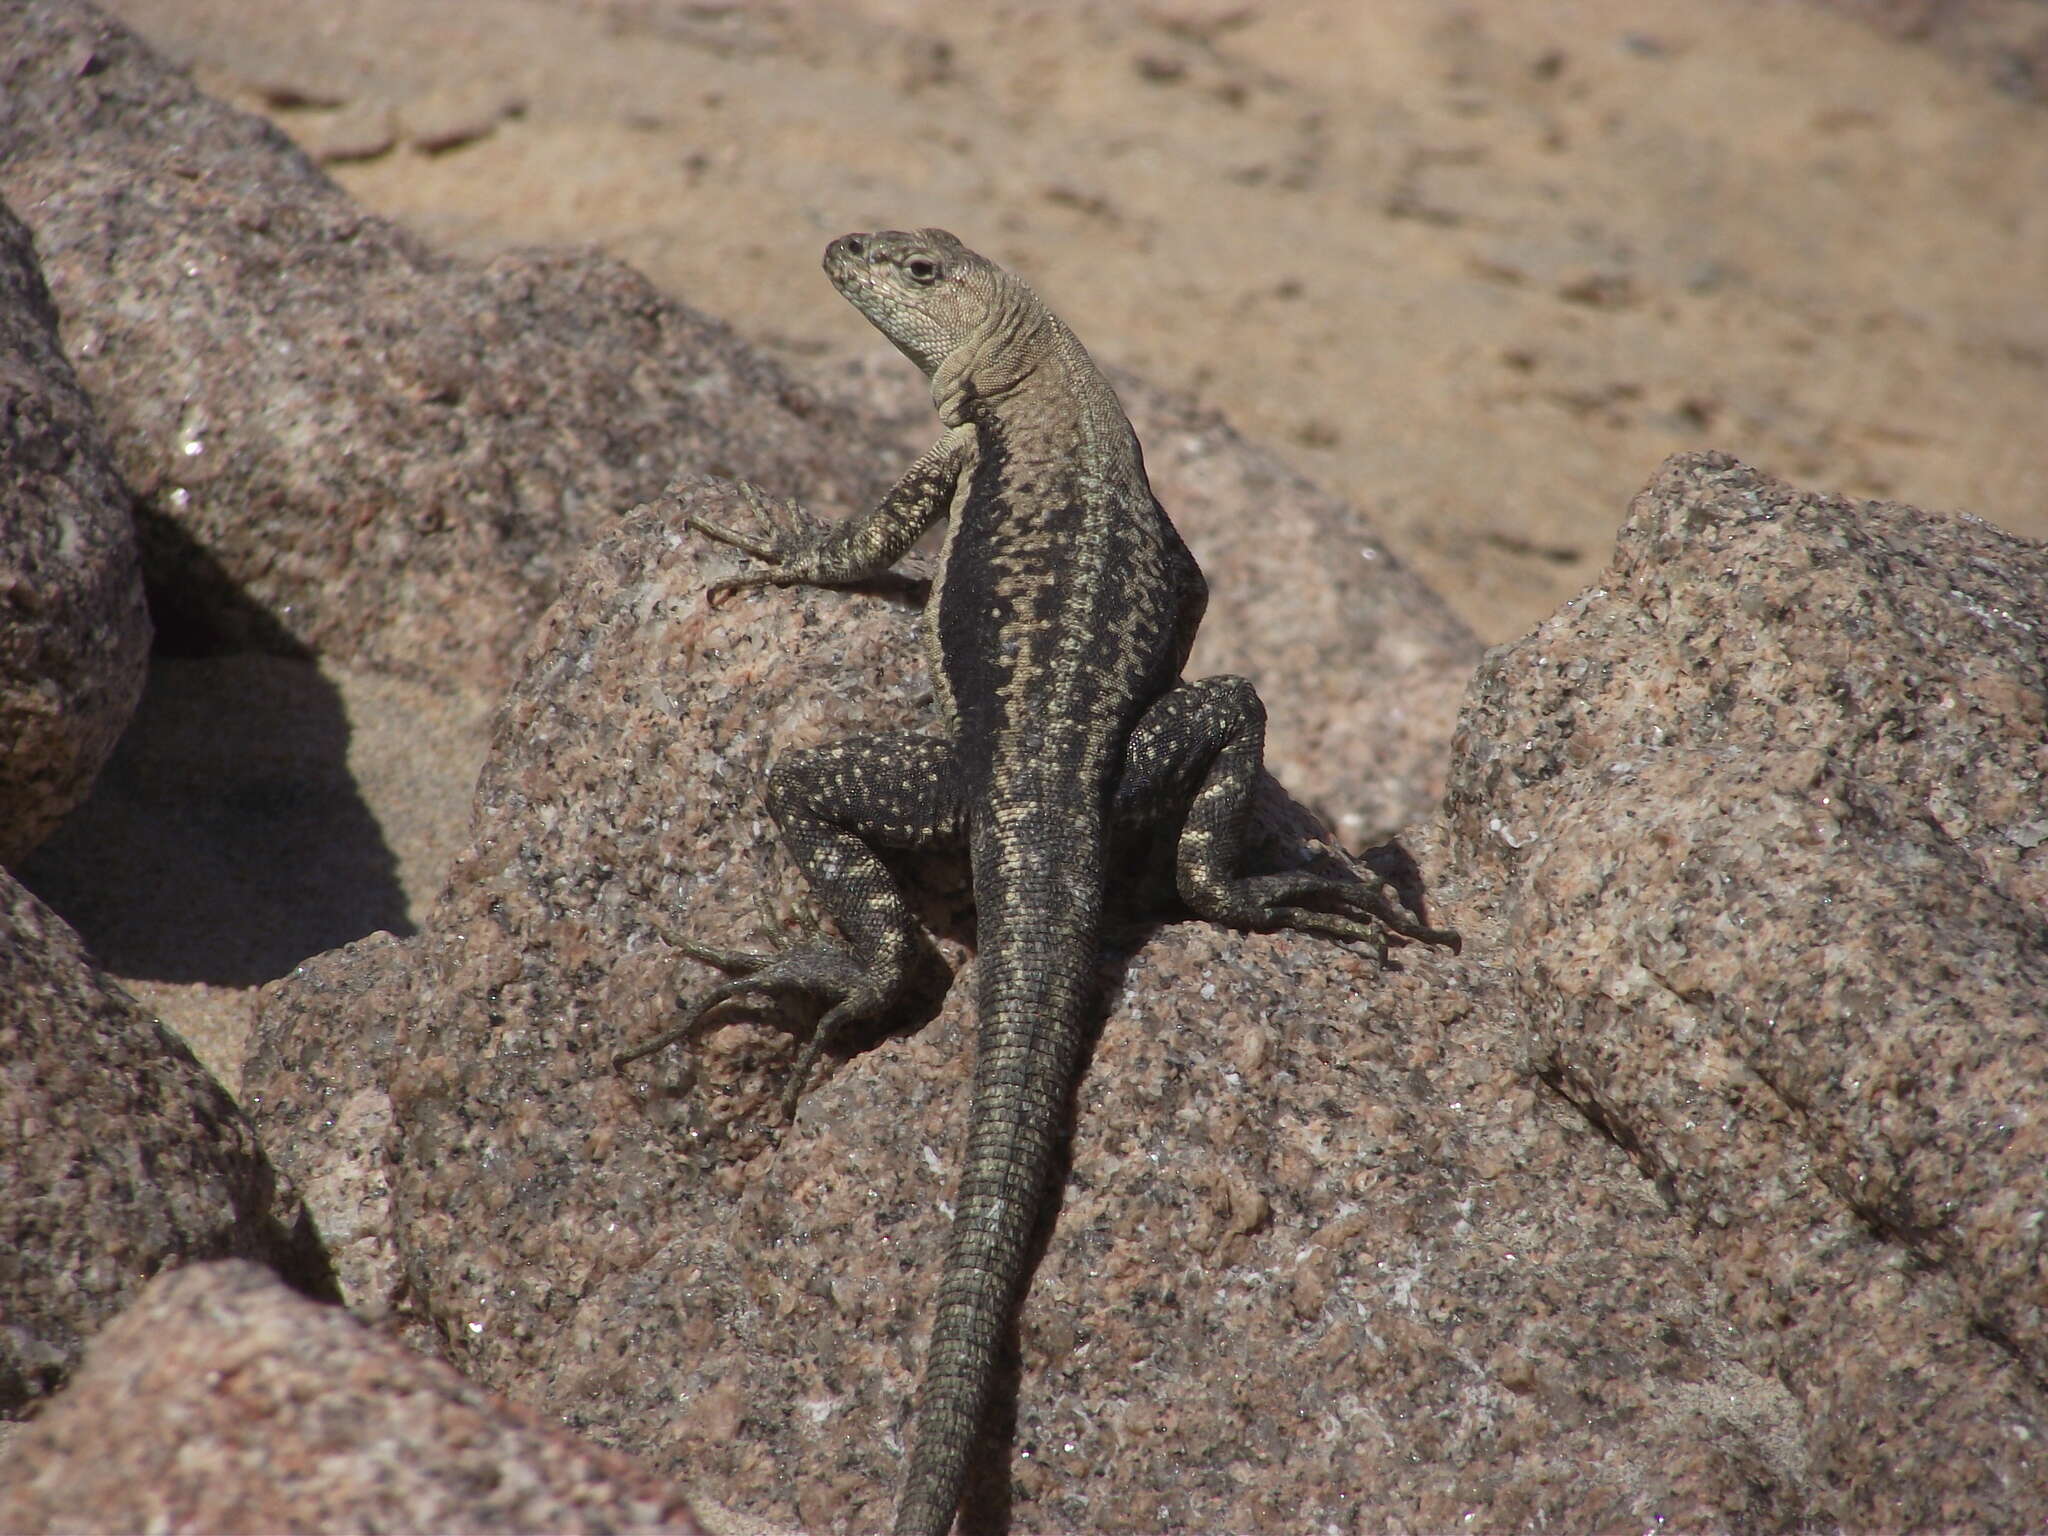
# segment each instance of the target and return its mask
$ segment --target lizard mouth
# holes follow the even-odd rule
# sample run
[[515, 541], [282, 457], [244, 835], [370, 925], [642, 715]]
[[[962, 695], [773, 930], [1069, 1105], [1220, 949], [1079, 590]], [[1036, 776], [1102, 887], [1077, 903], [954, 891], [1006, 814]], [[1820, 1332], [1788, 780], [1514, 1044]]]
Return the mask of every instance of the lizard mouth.
[[871, 319], [875, 318], [872, 296], [880, 285], [881, 271], [888, 265], [882, 254], [882, 244], [891, 232], [872, 233], [849, 233], [832, 241], [824, 252], [823, 267], [830, 281], [851, 302]]

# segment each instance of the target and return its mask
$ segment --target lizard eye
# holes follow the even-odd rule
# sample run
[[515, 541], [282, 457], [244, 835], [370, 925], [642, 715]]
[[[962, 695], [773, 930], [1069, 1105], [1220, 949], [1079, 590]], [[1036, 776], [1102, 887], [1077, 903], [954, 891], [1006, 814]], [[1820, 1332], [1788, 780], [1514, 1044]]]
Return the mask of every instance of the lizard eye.
[[941, 275], [938, 263], [923, 257], [916, 257], [905, 263], [905, 270], [912, 280], [921, 285], [929, 285]]

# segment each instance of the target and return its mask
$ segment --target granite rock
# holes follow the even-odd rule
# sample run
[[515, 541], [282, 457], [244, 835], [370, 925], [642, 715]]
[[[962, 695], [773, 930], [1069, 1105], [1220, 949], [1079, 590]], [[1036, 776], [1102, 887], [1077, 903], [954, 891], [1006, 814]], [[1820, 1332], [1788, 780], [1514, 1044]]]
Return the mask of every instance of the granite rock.
[[1637, 500], [1599, 584], [1482, 669], [1462, 724], [1446, 811], [1456, 860], [1498, 911], [1537, 1070], [1633, 1159], [1664, 1198], [1754, 1370], [1783, 1382], [1800, 1403], [1815, 1518], [1851, 1528], [2028, 1527], [2048, 1512], [2048, 949], [2048, 552], [1978, 520], [1803, 493], [1717, 454], [1674, 457]]
[[[1051, 1530], [1562, 1526], [2031, 1528], [2046, 1519], [2043, 1214], [2043, 551], [1978, 523], [1800, 494], [1724, 459], [1677, 459], [1638, 503], [1601, 585], [1486, 667], [1464, 717], [1444, 820], [1403, 840], [1467, 954], [1402, 954], [1384, 976], [1332, 945], [1168, 922], [1114, 933], [1062, 1209], [1021, 1318], [1014, 1422], [974, 1517]], [[705, 601], [734, 559], [682, 531], [683, 510], [747, 514], [706, 480], [618, 518], [680, 466], [741, 472], [830, 512], [862, 504], [902, 463], [894, 420], [820, 398], [601, 257], [445, 261], [356, 209], [270, 129], [206, 101], [123, 30], [82, 6], [32, 0], [0, 13], [0, 182], [40, 239], [70, 346], [144, 506], [148, 572], [177, 646], [309, 647], [479, 691], [513, 676], [466, 852], [424, 931], [323, 955], [268, 992], [248, 1086], [272, 1154], [302, 1182], [350, 1302], [512, 1396], [752, 1510], [821, 1530], [871, 1528], [893, 1484], [966, 1106], [971, 978], [822, 1074], [788, 1128], [773, 1113], [801, 1011], [735, 1005], [689, 1042], [618, 1075], [611, 1054], [664, 1028], [707, 974], [678, 943], [785, 938], [800, 928], [805, 890], [760, 807], [766, 765], [795, 745], [933, 722], [907, 606], [886, 596], [780, 591]], [[8, 1309], [22, 1393], [42, 1389], [153, 1265], [259, 1247], [302, 1233], [226, 1100], [89, 970], [45, 912], [13, 896], [7, 992], [31, 1003], [6, 1068], [25, 1165], [12, 1190], [60, 1189], [18, 1241]], [[1383, 558], [1362, 523], [1201, 414], [1126, 384], [1161, 493], [1210, 571], [1216, 599], [1196, 668], [1252, 670], [1274, 708], [1274, 763], [1355, 839], [1421, 806], [1471, 638]], [[73, 1226], [116, 1254], [53, 1247], [83, 1175], [159, 1125], [220, 1134], [235, 1154], [187, 1219], [182, 1173], [144, 1192], [118, 1178]], [[962, 872], [916, 869], [942, 959], [972, 963]], [[337, 1508], [370, 1496], [416, 1437], [397, 1435], [336, 1479]], [[78, 1155], [45, 1129], [94, 1094], [119, 1106]], [[109, 1338], [108, 1372], [152, 1372], [154, 1329]], [[89, 1090], [21, 1074], [51, 1050], [59, 1029]], [[255, 1452], [218, 1473], [221, 1504], [263, 1497]], [[246, 1318], [261, 1287], [246, 1274], [192, 1293]], [[108, 1023], [127, 1054], [77, 1050], [81, 1016]], [[254, 1523], [317, 1523], [247, 1502]]]
[[309, 1290], [331, 1286], [296, 1194], [277, 1178], [246, 1116], [182, 1043], [90, 964], [72, 931], [8, 876], [0, 871], [0, 1415], [15, 1416], [65, 1379], [86, 1340], [164, 1268], [231, 1255], [266, 1262]]
[[625, 508], [657, 492], [681, 468], [741, 467], [768, 486], [844, 510], [879, 489], [852, 426], [715, 322], [657, 294], [638, 273], [592, 252], [511, 254], [481, 265], [434, 256], [401, 229], [366, 215], [273, 126], [208, 99], [125, 28], [76, 0], [28, 0], [0, 11], [0, 189], [35, 232], [70, 354], [140, 501], [144, 564], [159, 625], [175, 649], [308, 649], [450, 684], [500, 688], [532, 622], [558, 590], [569, 559]]
[[[146, 570], [161, 625], [174, 649], [307, 648], [412, 676], [497, 689], [571, 560], [620, 513], [686, 470], [745, 476], [828, 515], [866, 506], [905, 463], [902, 429], [923, 448], [937, 429], [911, 369], [877, 344], [877, 391], [802, 385], [718, 324], [656, 294], [637, 273], [595, 254], [513, 254], [482, 264], [433, 256], [401, 230], [366, 215], [268, 124], [209, 101], [122, 27], [75, 0], [33, 0], [0, 15], [0, 185], [36, 230], [72, 354], [141, 501]], [[1212, 574], [1215, 607], [1200, 667], [1253, 673], [1268, 693], [1276, 766], [1355, 845], [1422, 812], [1440, 794], [1442, 749], [1478, 643], [1391, 555], [1361, 517], [1187, 402], [1123, 380], [1163, 498]]]
[[57, 321], [28, 230], [4, 204], [0, 204], [0, 866], [13, 867], [85, 796], [141, 695], [150, 637], [129, 497], [97, 422], [58, 342]]
[[417, 1530], [504, 1532], [659, 1530], [695, 1535], [700, 1529], [680, 1491], [616, 1454], [600, 1450], [367, 1330], [338, 1308], [312, 1303], [254, 1265], [230, 1261], [190, 1267], [151, 1283], [95, 1343], [75, 1380], [0, 1453], [0, 1527], [16, 1532], [135, 1530], [211, 1532]]
[[[243, 1102], [285, 1164], [303, 1172], [300, 1191], [316, 1226], [341, 1299], [364, 1321], [389, 1324], [402, 1335], [420, 1323], [409, 1297], [395, 1242], [388, 1160], [392, 1108], [383, 1070], [393, 1058], [396, 1029], [415, 1004], [416, 982], [405, 962], [413, 953], [405, 942], [383, 931], [311, 959], [259, 993], [262, 1023], [244, 1067]], [[328, 1023], [346, 1017], [356, 1026], [343, 1041], [327, 1036]], [[414, 1331], [410, 1341], [434, 1353], [433, 1337]]]
[[[2048, 1507], [2028, 1446], [2043, 1432], [2041, 1396], [2021, 1358], [2027, 1254], [1980, 1253], [1980, 1289], [2003, 1277], [2016, 1298], [2001, 1311], [1959, 1304], [1965, 1284], [1868, 1214], [1790, 1113], [1733, 1118], [1735, 1146], [1694, 1173], [1654, 1119], [1693, 1042], [1643, 1028], [1627, 1076], [1613, 1061], [1626, 1011], [1544, 959], [1572, 909], [1510, 894], [1496, 822], [1598, 806], [1606, 771], [1482, 809], [1479, 789], [1555, 716], [1554, 701], [1510, 709], [1554, 674], [1496, 659], [1465, 725], [1452, 819], [1404, 840], [1441, 915], [1465, 929], [1464, 957], [1402, 949], [1385, 975], [1338, 946], [1178, 922], [1120, 927], [1103, 957], [1104, 1019], [1078, 1105], [1065, 1199], [1022, 1314], [1011, 1436], [971, 1509], [1043, 1530], [1671, 1525], [2022, 1524]], [[677, 942], [770, 943], [796, 931], [804, 890], [759, 804], [762, 776], [777, 752], [854, 732], [931, 726], [909, 609], [889, 596], [769, 590], [710, 605], [703, 590], [737, 561], [682, 529], [685, 511], [744, 520], [728, 489], [702, 481], [637, 512], [593, 552], [539, 628], [480, 783], [472, 843], [426, 929], [272, 990], [249, 1083], [279, 1159], [315, 1185], [336, 1106], [383, 1093], [392, 1116], [383, 1170], [335, 1183], [365, 1229], [388, 1201], [392, 1263], [407, 1303], [467, 1373], [764, 1518], [850, 1532], [882, 1520], [894, 1483], [965, 1114], [973, 1020], [971, 979], [822, 1075], [787, 1128], [774, 1111], [801, 1011], [737, 1004], [664, 1055], [615, 1073], [609, 1057], [665, 1028], [708, 974]], [[1714, 528], [1678, 509], [1655, 559], [1635, 549], [1670, 485], [1641, 504], [1603, 598], [1693, 560], [1719, 570]], [[957, 868], [913, 866], [943, 957], [965, 968], [972, 938]], [[1645, 669], [1629, 697], [1653, 713], [1696, 675], [1636, 633], [1600, 676]], [[1801, 964], [1846, 975], [1925, 918], [1895, 904]], [[2000, 1164], [2010, 1199], [1986, 1195], [1985, 1238], [2024, 1230], [2033, 1170]], [[1715, 787], [1669, 784], [1654, 803], [1701, 829], [1732, 813]], [[1816, 604], [1771, 608], [1786, 656], [1821, 661]], [[1612, 826], [1585, 859], [1649, 858], [1640, 833]], [[1886, 677], [1906, 676], [1927, 633], [1892, 630]], [[1754, 731], [1684, 763], [1713, 769], [1758, 745]], [[2023, 592], [1978, 593], [2023, 633]], [[1976, 784], [2023, 772], [1988, 742]], [[1899, 510], [1894, 542], [1909, 552], [1929, 521]], [[1951, 634], [1949, 664], [1994, 675]], [[2003, 1122], [2025, 1146], [2024, 1094]], [[1986, 833], [1979, 867], [2011, 843]]]

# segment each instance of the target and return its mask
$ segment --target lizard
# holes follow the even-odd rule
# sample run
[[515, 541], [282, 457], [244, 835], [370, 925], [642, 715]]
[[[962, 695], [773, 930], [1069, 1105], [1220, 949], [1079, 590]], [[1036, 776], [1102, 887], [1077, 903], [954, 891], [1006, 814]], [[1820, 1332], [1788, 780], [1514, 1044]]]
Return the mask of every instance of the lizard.
[[1025, 283], [945, 230], [845, 234], [823, 256], [828, 279], [925, 376], [945, 431], [867, 514], [799, 527], [794, 506], [739, 488], [770, 527], [763, 537], [690, 515], [692, 530], [764, 562], [710, 588], [714, 603], [748, 587], [857, 584], [891, 568], [939, 518], [947, 528], [921, 627], [944, 734], [861, 737], [783, 755], [768, 774], [766, 802], [782, 838], [840, 932], [764, 954], [685, 943], [684, 952], [729, 974], [684, 1008], [685, 1023], [617, 1059], [620, 1065], [662, 1049], [727, 1000], [752, 992], [807, 995], [827, 1005], [792, 1067], [784, 1108], [789, 1117], [822, 1052], [854, 1026], [883, 1021], [912, 989], [922, 936], [905, 894], [878, 850], [967, 850], [977, 921], [978, 1024], [967, 1140], [896, 1513], [898, 1536], [943, 1536], [953, 1525], [1052, 1172], [1090, 1019], [1111, 850], [1134, 838], [1169, 838], [1178, 898], [1199, 917], [1250, 931], [1293, 929], [1364, 945], [1382, 963], [1389, 936], [1456, 947], [1457, 935], [1416, 922], [1365, 881], [1307, 869], [1241, 874], [1254, 786], [1262, 772], [1265, 710], [1247, 679], [1181, 677], [1208, 597], [1205, 578], [1149, 486], [1140, 445], [1113, 389], [1072, 332]]

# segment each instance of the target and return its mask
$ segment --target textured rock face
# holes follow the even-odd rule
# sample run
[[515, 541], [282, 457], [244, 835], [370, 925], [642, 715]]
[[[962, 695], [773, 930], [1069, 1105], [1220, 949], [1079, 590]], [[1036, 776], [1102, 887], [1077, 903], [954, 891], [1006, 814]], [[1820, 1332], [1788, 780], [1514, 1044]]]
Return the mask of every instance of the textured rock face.
[[141, 691], [150, 635], [128, 495], [88, 403], [58, 345], [57, 317], [39, 271], [29, 230], [0, 203], [0, 866], [14, 866], [83, 798], [130, 715]]
[[364, 215], [272, 127], [204, 98], [124, 29], [80, 5], [31, 0], [0, 15], [0, 189], [34, 229], [70, 351], [144, 508], [144, 557], [160, 620], [180, 646], [314, 650], [444, 682], [501, 686], [526, 629], [558, 588], [567, 559], [625, 507], [659, 490], [680, 466], [731, 466], [825, 505], [850, 506], [842, 441], [821, 407], [719, 325], [658, 296], [636, 272], [590, 254], [510, 256], [483, 266], [434, 259], [400, 230]]
[[232, 1255], [263, 1260], [311, 1287], [320, 1284], [322, 1263], [295, 1195], [279, 1184], [247, 1118], [181, 1043], [89, 965], [70, 929], [9, 877], [0, 872], [0, 1256], [0, 1414], [13, 1415], [59, 1383], [75, 1363], [82, 1345], [160, 1270], [194, 1260]]
[[1469, 871], [1495, 888], [1537, 1070], [1613, 1136], [1666, 1198], [1754, 1366], [1786, 1383], [1800, 1403], [1817, 1513], [1850, 1526], [2028, 1525], [2048, 1510], [2040, 1386], [2048, 1365], [2048, 550], [1975, 521], [1803, 494], [1720, 456], [1674, 458], [1636, 502], [1603, 582], [1527, 638], [1489, 658], [1463, 720], [1448, 809], [1453, 845]]
[[[869, 500], [906, 460], [874, 413], [824, 402], [623, 268], [589, 254], [443, 262], [354, 208], [270, 129], [209, 102], [126, 32], [86, 8], [38, 1], [0, 13], [0, 185], [33, 223], [73, 353], [143, 507], [147, 573], [171, 650], [303, 649], [490, 697], [531, 637], [532, 665], [508, 702], [474, 846], [428, 932], [406, 943], [380, 935], [313, 959], [274, 994], [251, 1095], [309, 1183], [324, 1251], [317, 1251], [233, 1105], [163, 1033], [89, 971], [63, 926], [22, 895], [7, 963], [23, 1015], [9, 1064], [17, 1261], [5, 1276], [7, 1404], [13, 1408], [62, 1381], [87, 1338], [156, 1270], [224, 1253], [260, 1258], [315, 1289], [333, 1278], [358, 1308], [433, 1350], [450, 1325], [474, 1369], [525, 1392], [559, 1377], [569, 1416], [684, 1467], [694, 1446], [714, 1447], [734, 1485], [781, 1508], [879, 1510], [895, 1455], [869, 1428], [900, 1410], [942, 1226], [925, 1130], [895, 1103], [943, 1059], [961, 1087], [960, 1001], [912, 1063], [858, 1088], [850, 1148], [912, 1181], [921, 1251], [871, 1290], [897, 1321], [873, 1337], [894, 1363], [834, 1420], [819, 1476], [776, 1467], [724, 1417], [737, 1395], [732, 1332], [693, 1377], [690, 1424], [676, 1424], [675, 1268], [638, 1248], [719, 1233], [704, 1262], [729, 1266], [759, 1212], [729, 1206], [764, 1155], [789, 1179], [808, 1164], [772, 1153], [786, 1028], [747, 1017], [626, 1084], [602, 1069], [614, 1048], [663, 1027], [699, 972], [668, 941], [747, 929], [761, 885], [719, 869], [741, 846], [764, 857], [785, 911], [802, 886], [769, 837], [757, 795], [769, 753], [799, 742], [929, 721], [927, 682], [901, 604], [808, 594], [711, 613], [697, 549], [660, 510], [630, 522], [590, 560], [571, 603], [533, 627], [587, 543], [675, 469], [736, 470], [829, 513]], [[1267, 677], [1282, 759], [1350, 834], [1400, 820], [1431, 800], [1472, 637], [1380, 549], [1360, 519], [1213, 419], [1137, 387], [1160, 486], [1223, 592], [1209, 666], [1280, 656], [1314, 685]], [[513, 1190], [471, 1178], [499, 1133], [470, 1123], [485, 1104], [570, 1141], [518, 1151]], [[953, 962], [964, 958], [965, 892], [941, 871], [927, 891]], [[815, 1272], [826, 1273], [864, 1195], [837, 1185]], [[1321, 601], [1266, 604], [1294, 566], [1336, 568]], [[499, 1250], [488, 1209], [503, 1197], [536, 1219]], [[758, 1389], [807, 1423], [785, 1362]], [[110, 886], [140, 876], [118, 849], [83, 873]], [[157, 1334], [141, 1326], [113, 1338], [146, 1371]], [[47, 298], [34, 299], [40, 347], [62, 366]], [[752, 1258], [731, 1272], [735, 1296], [766, 1283]], [[221, 707], [260, 712], [268, 695], [243, 685]], [[720, 1315], [683, 1284], [692, 1329]], [[616, 1392], [620, 1341], [645, 1338]], [[103, 458], [103, 501], [129, 495]], [[508, 1040], [534, 1076], [499, 1070]], [[125, 602], [141, 615], [131, 554]], [[22, 235], [22, 283], [38, 282]]]
[[[1022, 1525], [1066, 1530], [1582, 1524], [2023, 1524], [2048, 1508], [2038, 1356], [2042, 977], [2029, 787], [2039, 759], [2041, 551], [1977, 525], [1805, 497], [1726, 461], [1676, 460], [1638, 504], [1603, 590], [1492, 663], [1465, 721], [1448, 823], [1412, 845], [1469, 944], [1461, 959], [1405, 951], [1382, 978], [1340, 948], [1184, 924], [1127, 933], [1105, 963], [1105, 1023], [1081, 1090], [1065, 1202], [1023, 1312], [1010, 1467]], [[421, 937], [362, 946], [273, 991], [249, 1083], [278, 1154], [309, 1187], [329, 1168], [338, 1225], [390, 1234], [361, 1272], [370, 1304], [415, 1309], [468, 1371], [765, 1516], [854, 1531], [881, 1520], [893, 1482], [966, 1108], [973, 987], [961, 976], [930, 1022], [841, 1062], [780, 1133], [771, 1124], [791, 1023], [774, 1008], [735, 1008], [689, 1043], [617, 1076], [609, 1055], [662, 1029], [707, 973], [674, 947], [793, 932], [802, 889], [758, 803], [775, 753], [858, 730], [916, 729], [929, 713], [907, 611], [884, 598], [783, 590], [705, 602], [728, 557], [687, 536], [678, 501], [639, 511], [590, 557], [543, 625], [500, 722], [468, 853]], [[329, 1154], [326, 1121], [389, 1108], [389, 1161]], [[950, 962], [966, 957], [958, 873], [935, 870], [922, 889]], [[748, 515], [715, 485], [685, 498], [715, 520]]]
[[[842, 407], [799, 385], [719, 324], [656, 294], [637, 273], [593, 253], [511, 255], [483, 265], [432, 257], [402, 231], [365, 215], [271, 127], [207, 99], [123, 28], [81, 5], [33, 0], [0, 13], [0, 186], [34, 226], [71, 351], [142, 504], [145, 568], [166, 638], [178, 649], [301, 648], [455, 686], [497, 690], [571, 563], [616, 517], [684, 471], [738, 474], [829, 514], [867, 505], [906, 462], [863, 400]], [[1442, 745], [1478, 643], [1383, 547], [1363, 519], [1207, 414], [1127, 383], [1160, 493], [1211, 574], [1215, 607], [1200, 667], [1254, 671], [1268, 695], [1277, 767], [1354, 844], [1423, 813], [1440, 792]], [[913, 433], [928, 442], [937, 426], [923, 407]]]
[[[243, 1099], [264, 1131], [265, 1141], [311, 1181], [302, 1187], [341, 1296], [356, 1315], [370, 1321], [420, 1321], [406, 1306], [406, 1282], [396, 1245], [387, 1162], [391, 1112], [387, 1073], [399, 1024], [417, 1003], [411, 963], [418, 951], [384, 932], [314, 958], [284, 981], [263, 989], [265, 1031], [245, 1066]], [[332, 1019], [352, 1020], [345, 1042], [323, 1038]], [[415, 1331], [411, 1340], [430, 1353], [439, 1349], [431, 1334]], [[280, 1140], [279, 1127], [289, 1126], [294, 1136]]]
[[365, 1530], [568, 1531], [662, 1530], [691, 1536], [699, 1530], [679, 1490], [464, 1381], [445, 1367], [374, 1336], [338, 1309], [307, 1302], [255, 1265], [229, 1262], [196, 1266], [158, 1280], [96, 1341], [72, 1388], [0, 1453], [0, 1526], [10, 1531], [136, 1530], [352, 1532]]

